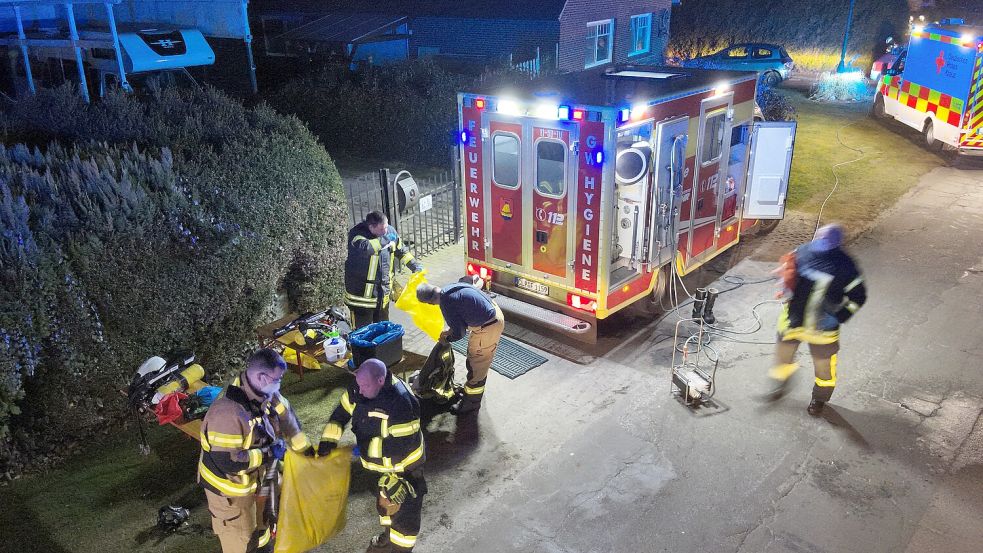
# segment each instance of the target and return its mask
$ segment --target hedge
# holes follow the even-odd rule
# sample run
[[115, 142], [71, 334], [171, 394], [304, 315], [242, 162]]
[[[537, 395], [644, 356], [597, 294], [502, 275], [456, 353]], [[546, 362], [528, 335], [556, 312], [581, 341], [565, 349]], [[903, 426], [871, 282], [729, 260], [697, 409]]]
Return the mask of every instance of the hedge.
[[0, 275], [4, 292], [0, 299], [0, 472], [18, 472], [32, 462], [65, 453], [74, 441], [113, 427], [125, 412], [120, 392], [144, 358], [176, 348], [192, 349], [215, 380], [239, 369], [248, 349], [254, 347], [253, 328], [270, 317], [277, 290], [285, 290], [295, 309], [303, 310], [339, 303], [346, 215], [340, 179], [330, 157], [298, 119], [280, 115], [264, 104], [250, 109], [214, 90], [158, 91], [142, 97], [111, 94], [104, 100], [87, 106], [71, 88], [44, 91], [0, 110], [4, 146], [0, 147]]
[[[816, 70], [833, 68], [839, 60], [850, 0], [791, 0], [780, 3], [768, 0], [715, 0], [711, 1], [685, 1], [673, 10], [667, 56], [671, 58], [689, 58], [714, 52], [730, 44], [744, 42], [767, 42], [784, 46], [799, 67]], [[857, 65], [865, 70], [872, 55], [883, 53], [884, 41], [889, 35], [902, 40], [907, 30], [909, 11], [907, 0], [886, 0], [878, 2], [856, 2], [848, 48], [848, 58], [858, 56]]]
[[450, 72], [428, 60], [407, 62], [380, 67], [367, 67], [357, 72], [351, 72], [344, 66], [322, 68], [311, 75], [290, 81], [268, 97], [268, 101], [281, 112], [293, 114], [304, 121], [334, 155], [365, 157], [416, 164], [447, 165], [449, 161], [457, 124], [457, 93], [467, 88], [475, 78]]

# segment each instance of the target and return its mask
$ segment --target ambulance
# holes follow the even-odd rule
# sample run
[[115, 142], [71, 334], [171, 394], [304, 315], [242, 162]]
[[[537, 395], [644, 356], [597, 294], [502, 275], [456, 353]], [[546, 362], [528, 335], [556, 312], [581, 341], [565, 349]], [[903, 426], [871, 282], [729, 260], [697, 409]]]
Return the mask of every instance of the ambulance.
[[783, 218], [795, 132], [795, 122], [755, 122], [756, 73], [673, 67], [617, 66], [609, 69], [548, 76], [517, 85], [458, 93], [460, 171], [463, 178], [467, 274], [479, 276], [504, 311], [583, 341], [596, 341], [597, 322], [629, 307], [658, 311], [673, 274], [686, 275], [738, 243], [742, 233], [760, 221]]
[[982, 70], [983, 28], [968, 26], [957, 20], [913, 28], [907, 49], [885, 73], [878, 87], [873, 106], [873, 115], [878, 118], [892, 118], [921, 132], [925, 145], [931, 148], [942, 148], [961, 154], [976, 156], [983, 155], [983, 84]]

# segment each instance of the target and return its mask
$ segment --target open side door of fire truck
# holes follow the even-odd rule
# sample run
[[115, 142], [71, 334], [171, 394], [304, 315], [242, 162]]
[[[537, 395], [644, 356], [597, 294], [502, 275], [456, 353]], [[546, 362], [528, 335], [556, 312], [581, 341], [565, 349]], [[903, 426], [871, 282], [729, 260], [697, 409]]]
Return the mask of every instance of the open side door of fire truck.
[[750, 152], [744, 206], [744, 218], [766, 220], [782, 219], [784, 215], [796, 128], [796, 121], [754, 122], [750, 143]]

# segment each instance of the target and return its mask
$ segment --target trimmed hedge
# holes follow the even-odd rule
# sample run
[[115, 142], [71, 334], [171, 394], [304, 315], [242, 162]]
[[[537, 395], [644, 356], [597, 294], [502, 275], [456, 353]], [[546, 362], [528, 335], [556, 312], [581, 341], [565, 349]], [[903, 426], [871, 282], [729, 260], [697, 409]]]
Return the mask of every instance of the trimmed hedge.
[[97, 430], [108, 430], [125, 412], [120, 392], [144, 358], [176, 348], [193, 349], [210, 374], [225, 375], [240, 368], [246, 352], [254, 346], [253, 328], [270, 317], [277, 290], [285, 289], [295, 309], [304, 310], [339, 303], [346, 216], [340, 179], [330, 157], [298, 119], [281, 116], [264, 104], [250, 109], [214, 90], [158, 91], [142, 98], [113, 93], [101, 102], [86, 106], [72, 89], [46, 90], [0, 111], [5, 145], [0, 148], [0, 311], [0, 472], [18, 472], [33, 460], [64, 454], [72, 439], [83, 439]]
[[457, 126], [457, 93], [470, 85], [475, 78], [449, 72], [426, 59], [378, 67], [366, 67], [355, 73], [342, 66], [324, 68], [311, 75], [290, 81], [267, 98], [278, 111], [295, 115], [304, 121], [334, 155], [396, 160], [414, 164], [447, 165]]
[[[850, 0], [791, 0], [779, 3], [769, 0], [716, 0], [712, 1], [687, 1], [673, 9], [668, 57], [690, 58], [715, 52], [730, 44], [744, 42], [767, 42], [784, 46], [799, 66], [811, 69], [823, 69], [812, 65], [838, 62], [845, 29]], [[873, 53], [883, 53], [886, 36], [893, 36], [896, 40], [905, 36], [908, 23], [909, 9], [907, 0], [887, 0], [879, 2], [856, 2], [848, 48], [848, 57], [858, 56], [867, 60]]]

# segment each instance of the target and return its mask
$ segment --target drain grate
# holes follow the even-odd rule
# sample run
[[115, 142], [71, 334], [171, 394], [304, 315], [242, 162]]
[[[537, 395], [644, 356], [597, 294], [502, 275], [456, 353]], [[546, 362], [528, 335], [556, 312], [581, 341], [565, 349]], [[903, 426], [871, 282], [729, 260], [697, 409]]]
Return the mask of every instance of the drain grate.
[[[513, 379], [546, 362], [546, 358], [523, 346], [513, 341], [503, 337], [500, 341], [490, 368], [508, 378]], [[452, 347], [458, 354], [466, 356], [468, 336], [452, 343]]]

